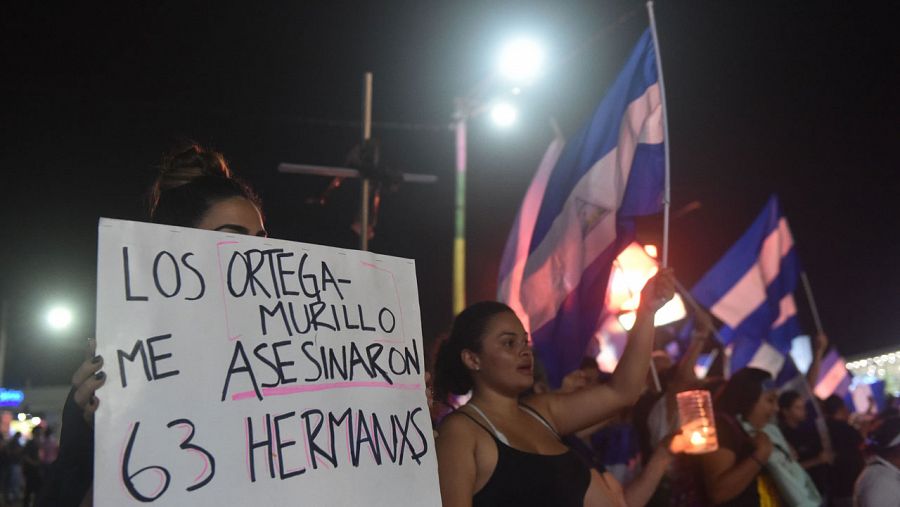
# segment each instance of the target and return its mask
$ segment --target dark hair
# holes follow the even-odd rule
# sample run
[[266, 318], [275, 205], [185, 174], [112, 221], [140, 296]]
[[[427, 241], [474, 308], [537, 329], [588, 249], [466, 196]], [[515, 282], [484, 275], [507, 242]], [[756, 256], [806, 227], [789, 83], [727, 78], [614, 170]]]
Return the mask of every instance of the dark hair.
[[242, 197], [248, 199], [261, 211], [261, 201], [248, 185], [233, 176], [222, 154], [205, 148], [195, 143], [191, 143], [185, 146], [174, 150], [163, 157], [158, 178], [151, 187], [149, 198], [149, 214], [152, 222], [162, 224], [189, 227], [195, 227], [213, 205], [223, 200], [234, 197]]
[[846, 408], [846, 405], [843, 399], [839, 396], [835, 394], [832, 394], [824, 400], [822, 406], [824, 414], [829, 417], [833, 417], [839, 411], [843, 408]]
[[900, 434], [900, 417], [895, 416], [887, 418], [881, 423], [879, 427], [872, 432], [868, 441], [868, 448], [873, 452], [884, 457], [895, 453], [900, 452], [900, 444], [890, 445]]
[[763, 384], [772, 381], [772, 376], [767, 371], [755, 368], [743, 368], [735, 373], [721, 389], [716, 397], [715, 404], [716, 410], [734, 417], [738, 415], [747, 417], [764, 391]]
[[788, 390], [781, 393], [778, 399], [778, 405], [780, 410], [788, 410], [797, 399], [801, 398], [801, 395], [797, 392], [792, 390]]
[[502, 303], [494, 301], [484, 301], [473, 304], [460, 313], [454, 320], [449, 336], [440, 346], [435, 363], [435, 395], [438, 399], [443, 401], [451, 394], [461, 395], [467, 393], [473, 386], [471, 375], [467, 368], [463, 363], [461, 356], [462, 350], [481, 351], [482, 337], [488, 323], [493, 316], [506, 312], [514, 313], [510, 307]]

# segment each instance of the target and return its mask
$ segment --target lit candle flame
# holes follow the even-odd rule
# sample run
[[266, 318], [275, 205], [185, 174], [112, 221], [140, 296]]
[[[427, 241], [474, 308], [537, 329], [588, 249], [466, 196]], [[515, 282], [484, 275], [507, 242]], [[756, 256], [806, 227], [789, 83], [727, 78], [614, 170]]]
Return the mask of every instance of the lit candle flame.
[[701, 446], [705, 444], [707, 440], [701, 433], [700, 431], [694, 431], [691, 436], [690, 439], [691, 444], [695, 446]]

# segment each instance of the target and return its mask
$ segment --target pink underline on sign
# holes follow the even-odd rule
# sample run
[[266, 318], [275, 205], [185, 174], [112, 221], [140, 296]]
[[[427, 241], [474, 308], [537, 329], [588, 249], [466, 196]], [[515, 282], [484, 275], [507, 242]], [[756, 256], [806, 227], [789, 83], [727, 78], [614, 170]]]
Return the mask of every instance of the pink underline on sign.
[[[410, 390], [417, 390], [421, 388], [421, 384], [417, 383], [411, 384], [390, 384], [386, 382], [370, 381], [360, 382], [352, 381], [325, 384], [294, 386], [287, 386], [268, 388], [263, 388], [262, 393], [264, 397], [275, 396], [280, 396], [308, 392], [315, 392], [335, 389], [352, 388], [380, 388]], [[256, 397], [256, 392], [252, 391], [239, 392], [232, 395], [233, 401]]]

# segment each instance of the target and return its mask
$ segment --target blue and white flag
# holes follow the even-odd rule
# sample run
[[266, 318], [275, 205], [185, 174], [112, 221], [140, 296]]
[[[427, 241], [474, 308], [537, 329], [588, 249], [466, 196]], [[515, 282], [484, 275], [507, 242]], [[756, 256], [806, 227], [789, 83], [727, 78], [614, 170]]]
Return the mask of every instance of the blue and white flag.
[[781, 211], [777, 198], [774, 194], [749, 229], [702, 278], [691, 291], [697, 301], [724, 323], [720, 333], [725, 345], [734, 344], [732, 365], [736, 368], [744, 366], [764, 342], [783, 355], [789, 354], [792, 339], [801, 333], [796, 316], [797, 311], [793, 294], [799, 278], [800, 267], [789, 226]]
[[845, 398], [849, 392], [852, 378], [846, 367], [844, 358], [840, 356], [836, 349], [832, 348], [823, 358], [820, 365], [819, 376], [814, 391], [815, 395], [821, 399], [827, 398], [833, 394]]
[[511, 305], [532, 335], [534, 348], [546, 369], [550, 385], [558, 385], [565, 374], [576, 368], [597, 328], [603, 308], [612, 262], [634, 236], [633, 217], [659, 212], [664, 182], [663, 117], [652, 33], [648, 29], [641, 37], [623, 69], [590, 120], [564, 148], [558, 139], [551, 146], [527, 194], [506, 245], [498, 279], [498, 298]]
[[881, 412], [885, 407], [885, 381], [866, 382], [856, 377], [850, 386], [849, 392], [844, 397], [846, 403], [849, 409], [853, 412], [865, 414], [876, 414]]
[[853, 377], [846, 367], [846, 361], [833, 347], [822, 359], [818, 380], [814, 392], [818, 398], [825, 399], [832, 395], [842, 398], [850, 411], [860, 413], [876, 413], [884, 407], [884, 382], [860, 377]]

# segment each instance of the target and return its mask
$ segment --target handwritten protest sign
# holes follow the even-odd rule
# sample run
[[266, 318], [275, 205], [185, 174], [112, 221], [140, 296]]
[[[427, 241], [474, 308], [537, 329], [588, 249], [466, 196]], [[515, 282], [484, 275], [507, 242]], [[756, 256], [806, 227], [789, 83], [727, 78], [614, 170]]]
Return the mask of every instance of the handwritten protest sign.
[[107, 381], [97, 394], [101, 401], [96, 417], [94, 504], [100, 507], [152, 504], [172, 506], [291, 505], [440, 505], [434, 447], [423, 382], [424, 360], [414, 261], [286, 241], [183, 228], [104, 219], [99, 224], [97, 352], [103, 356]]

